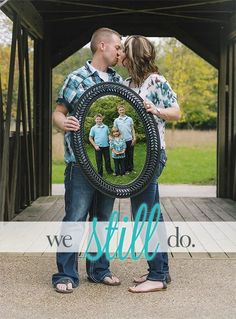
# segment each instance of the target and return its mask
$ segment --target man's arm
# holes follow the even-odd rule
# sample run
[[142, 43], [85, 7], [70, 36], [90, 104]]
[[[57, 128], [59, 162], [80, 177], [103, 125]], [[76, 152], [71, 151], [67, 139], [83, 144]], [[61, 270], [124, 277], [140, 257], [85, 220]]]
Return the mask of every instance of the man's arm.
[[99, 146], [95, 144], [93, 137], [90, 135], [89, 138], [90, 143], [92, 144], [95, 149], [95, 150], [99, 151], [100, 149], [100, 147]]
[[132, 128], [132, 144], [133, 146], [136, 142], [136, 135], [135, 130], [133, 125]]
[[61, 130], [65, 132], [72, 131], [77, 131], [80, 129], [80, 125], [78, 120], [73, 116], [71, 116], [67, 117], [68, 109], [63, 105], [59, 105], [59, 103], [56, 107], [54, 112], [53, 113], [53, 121], [56, 126]]

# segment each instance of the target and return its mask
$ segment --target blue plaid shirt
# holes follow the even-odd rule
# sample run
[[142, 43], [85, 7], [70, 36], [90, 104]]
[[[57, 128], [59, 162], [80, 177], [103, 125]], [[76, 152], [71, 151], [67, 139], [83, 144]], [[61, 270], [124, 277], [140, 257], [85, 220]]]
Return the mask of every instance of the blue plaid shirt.
[[[94, 85], [99, 83], [104, 82], [99, 76], [98, 72], [90, 67], [90, 61], [87, 61], [85, 65], [82, 67], [69, 74], [64, 83], [61, 89], [57, 100], [57, 104], [66, 106], [68, 110], [70, 116], [72, 115], [75, 107], [78, 101], [81, 96], [86, 90]], [[76, 161], [71, 145], [71, 132], [66, 132], [64, 136], [65, 154], [64, 158], [67, 163], [72, 162], [76, 162]], [[113, 69], [109, 68], [107, 69], [108, 76], [108, 81], [119, 83], [122, 83], [122, 79]]]

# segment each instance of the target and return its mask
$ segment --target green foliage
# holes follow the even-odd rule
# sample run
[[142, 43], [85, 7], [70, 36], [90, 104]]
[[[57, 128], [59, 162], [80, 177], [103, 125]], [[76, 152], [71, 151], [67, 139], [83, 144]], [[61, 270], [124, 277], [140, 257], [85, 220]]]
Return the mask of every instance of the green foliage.
[[137, 113], [129, 103], [121, 98], [114, 96], [107, 96], [98, 99], [93, 103], [86, 117], [85, 128], [85, 140], [88, 141], [89, 132], [91, 127], [96, 124], [95, 123], [94, 117], [97, 113], [101, 113], [104, 117], [103, 122], [111, 129], [113, 125], [114, 120], [118, 117], [117, 108], [118, 105], [123, 105], [126, 110], [126, 114], [132, 118], [134, 122], [134, 127], [137, 134], [137, 142], [145, 142], [145, 135], [143, 126], [139, 117]]
[[167, 79], [170, 83], [173, 89], [177, 94], [179, 103], [181, 107], [182, 117], [175, 127], [184, 128], [199, 128], [212, 129], [216, 127], [217, 107], [217, 93], [218, 77], [217, 70], [215, 69], [185, 46], [172, 37], [163, 43], [160, 43], [156, 50], [159, 52], [159, 58], [157, 62], [161, 72]]

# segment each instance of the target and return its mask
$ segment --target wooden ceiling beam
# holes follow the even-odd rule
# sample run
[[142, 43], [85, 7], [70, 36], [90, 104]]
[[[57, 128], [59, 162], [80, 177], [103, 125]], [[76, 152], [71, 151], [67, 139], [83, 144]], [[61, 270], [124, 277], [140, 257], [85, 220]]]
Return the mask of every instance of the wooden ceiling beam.
[[22, 1], [14, 0], [10, 0], [12, 1], [7, 1], [1, 8], [2, 11], [8, 16], [12, 19], [13, 19], [13, 13], [15, 12], [20, 17], [22, 25], [27, 28], [27, 29], [31, 34], [37, 38], [43, 39], [44, 33], [44, 25], [43, 20], [39, 13], [38, 12], [29, 0], [20, 0]]
[[182, 43], [188, 47], [197, 54], [209, 63], [216, 68], [219, 68], [219, 58], [216, 53], [211, 52], [210, 50], [195, 38], [183, 29], [175, 25], [171, 27], [173, 34], [173, 36], [179, 40]]

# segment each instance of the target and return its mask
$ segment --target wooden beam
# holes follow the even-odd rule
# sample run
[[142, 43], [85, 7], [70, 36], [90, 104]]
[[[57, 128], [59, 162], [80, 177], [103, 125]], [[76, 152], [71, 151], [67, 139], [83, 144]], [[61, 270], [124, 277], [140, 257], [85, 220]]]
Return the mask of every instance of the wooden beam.
[[229, 24], [229, 31], [227, 36], [228, 40], [231, 40], [235, 38], [236, 36], [236, 12], [231, 18]]
[[226, 167], [226, 115], [227, 117], [226, 110], [226, 88], [227, 90], [226, 83], [226, 70], [227, 48], [227, 44], [225, 34], [222, 29], [220, 45], [221, 50], [220, 57], [219, 79], [218, 92], [218, 110], [217, 115], [218, 113], [217, 122], [217, 197], [221, 197], [223, 198], [227, 197], [226, 194], [226, 176], [227, 174]]
[[16, 47], [18, 30], [20, 26], [19, 22], [19, 18], [15, 14], [14, 18], [13, 25], [12, 39], [10, 59], [9, 75], [8, 82], [8, 90], [7, 99], [6, 116], [5, 127], [3, 141], [3, 150], [1, 167], [0, 194], [0, 221], [4, 220], [6, 205], [8, 202], [7, 197], [8, 199], [8, 194], [9, 186], [8, 188], [9, 180], [9, 157], [10, 149], [9, 145], [10, 127], [12, 107], [12, 102], [14, 83], [15, 60], [16, 54]]
[[184, 30], [179, 27], [175, 25], [173, 25], [172, 27], [171, 25], [172, 32], [172, 36], [176, 37], [177, 39], [188, 47], [196, 53], [205, 60], [216, 68], [219, 68], [219, 58], [216, 53], [214, 53], [208, 50], [205, 46], [192, 36]]
[[9, 1], [10, 0], [0, 0], [0, 8]]
[[233, 64], [233, 73], [234, 79], [233, 86], [232, 91], [233, 89], [233, 169], [234, 173], [233, 180], [233, 194], [232, 198], [235, 202], [236, 200], [236, 40], [233, 45], [234, 46], [233, 55], [234, 55], [233, 58], [234, 59]]
[[34, 41], [34, 62], [33, 81], [34, 85], [33, 94], [33, 101], [34, 105], [33, 110], [33, 117], [34, 121], [33, 126], [33, 131], [35, 150], [35, 164], [36, 186], [37, 186], [36, 191], [36, 197], [41, 196], [42, 192], [42, 173], [40, 169], [42, 161], [42, 116], [41, 116], [43, 101], [42, 102], [43, 94], [43, 78], [42, 65], [43, 61], [42, 52], [42, 40], [38, 39]]
[[51, 38], [48, 33], [43, 42], [43, 64], [42, 66], [43, 70], [42, 87], [43, 85], [42, 110], [42, 131], [41, 133], [43, 142], [42, 145], [42, 155], [41, 171], [43, 176], [42, 181], [42, 196], [46, 196], [51, 195], [52, 168], [52, 75], [51, 52]]
[[45, 196], [51, 194], [51, 178], [52, 152], [52, 106], [51, 99], [52, 85], [51, 87], [52, 79], [52, 73], [50, 49], [50, 38], [48, 34], [43, 40], [35, 40], [34, 61], [34, 133], [35, 155], [36, 186], [36, 196]]
[[[1, 76], [1, 72], [0, 74], [0, 168], [1, 168], [2, 158], [3, 144], [4, 128], [4, 122], [3, 105], [3, 98], [2, 91]], [[1, 179], [1, 169], [0, 170], [0, 181]]]
[[78, 39], [77, 37], [64, 47], [59, 50], [57, 50], [57, 53], [53, 55], [52, 60], [52, 65], [53, 69], [55, 67], [78, 50], [80, 49], [90, 41], [90, 39], [89, 35], [84, 35], [83, 33], [83, 39], [82, 36]]
[[2, 11], [12, 19], [13, 15], [14, 12], [18, 14], [21, 18], [22, 24], [33, 36], [38, 37], [42, 39], [44, 34], [44, 28], [43, 19], [35, 8], [31, 3], [29, 0], [20, 0], [22, 1], [14, 0], [9, 0], [1, 9]]
[[24, 57], [26, 48], [24, 36], [23, 32], [19, 32], [18, 37], [18, 50], [19, 72], [19, 81], [22, 81], [21, 82], [20, 86], [21, 90], [18, 94], [20, 94], [21, 102], [22, 122], [23, 136], [22, 143], [24, 151], [25, 158], [24, 165], [25, 176], [26, 182], [25, 186], [26, 194], [26, 201], [25, 201], [27, 206], [30, 205], [31, 199], [31, 193], [30, 174], [30, 170], [29, 147], [29, 143], [27, 125], [27, 110], [25, 92], [25, 61]]
[[26, 95], [27, 103], [28, 123], [28, 127], [29, 131], [28, 135], [29, 143], [30, 166], [30, 170], [31, 182], [30, 181], [31, 188], [31, 200], [35, 200], [36, 199], [36, 195], [35, 164], [35, 154], [33, 138], [32, 116], [31, 105], [31, 84], [34, 85], [31, 82], [30, 69], [29, 51], [28, 44], [28, 34], [24, 32], [25, 40], [25, 63], [26, 83]]
[[227, 117], [226, 128], [227, 128], [226, 133], [227, 138], [226, 141], [226, 153], [227, 151], [226, 158], [227, 164], [226, 181], [227, 185], [226, 183], [227, 198], [232, 198], [233, 186], [233, 157], [232, 159], [233, 151], [233, 91], [233, 79], [234, 81], [232, 69], [233, 71], [233, 45], [230, 43], [228, 43], [227, 64], [227, 76], [226, 74], [227, 81], [227, 89], [228, 87], [226, 106]]

